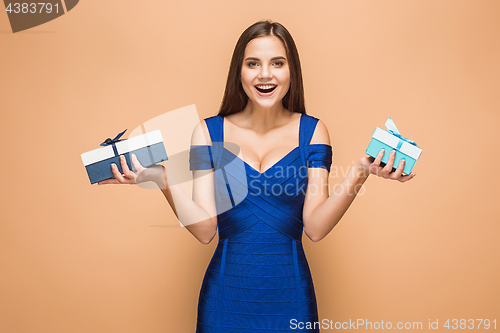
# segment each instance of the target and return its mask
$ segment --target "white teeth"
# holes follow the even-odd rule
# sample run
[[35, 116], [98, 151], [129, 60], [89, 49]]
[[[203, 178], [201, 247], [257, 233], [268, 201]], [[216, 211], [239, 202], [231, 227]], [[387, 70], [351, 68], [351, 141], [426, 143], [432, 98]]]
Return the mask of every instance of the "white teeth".
[[259, 87], [261, 89], [270, 89], [275, 87], [277, 85], [260, 85], [256, 86]]

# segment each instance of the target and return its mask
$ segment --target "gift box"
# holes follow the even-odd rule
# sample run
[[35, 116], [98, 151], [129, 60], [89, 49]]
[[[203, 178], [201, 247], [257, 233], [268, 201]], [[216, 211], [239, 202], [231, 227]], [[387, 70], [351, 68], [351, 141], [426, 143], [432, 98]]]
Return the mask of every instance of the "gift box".
[[142, 166], [147, 167], [168, 159], [163, 142], [163, 139], [160, 130], [153, 131], [121, 141], [120, 138], [126, 130], [117, 135], [113, 140], [109, 138], [99, 145], [104, 146], [81, 154], [82, 161], [86, 169], [91, 184], [114, 177], [111, 167], [111, 163], [115, 163], [118, 168], [119, 172], [123, 174], [120, 159], [120, 155], [125, 156], [127, 164], [130, 170], [136, 171], [131, 160], [131, 154], [135, 154], [138, 160]]
[[396, 154], [393, 166], [394, 166], [393, 171], [398, 166], [401, 160], [405, 160], [405, 166], [403, 171], [403, 175], [408, 175], [412, 170], [422, 151], [422, 149], [417, 146], [415, 142], [401, 136], [396, 126], [390, 117], [385, 124], [388, 131], [378, 127], [373, 132], [371, 141], [366, 151], [367, 154], [375, 158], [376, 158], [380, 150], [384, 148], [385, 152], [381, 162], [386, 164], [392, 150], [396, 150]]

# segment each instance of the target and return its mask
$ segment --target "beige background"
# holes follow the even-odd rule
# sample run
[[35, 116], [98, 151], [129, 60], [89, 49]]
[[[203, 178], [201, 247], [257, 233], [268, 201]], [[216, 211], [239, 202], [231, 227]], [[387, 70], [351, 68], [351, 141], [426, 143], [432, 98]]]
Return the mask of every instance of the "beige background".
[[0, 13], [1, 204], [0, 217], [0, 332], [194, 332], [198, 295], [203, 276], [218, 239], [206, 247], [180, 227], [160, 191], [130, 186], [90, 186], [79, 154], [97, 147], [104, 139], [127, 128], [132, 129], [165, 112], [195, 104], [201, 118], [216, 114], [222, 97], [229, 62], [236, 40], [246, 27], [263, 18], [283, 23], [295, 38], [303, 68], [308, 113], [323, 120], [328, 127], [335, 155], [331, 185], [341, 181], [341, 174], [363, 155], [373, 130], [392, 116], [403, 135], [415, 140], [424, 151], [415, 168], [415, 180], [402, 184], [372, 177], [337, 227], [319, 244], [303, 238], [317, 292], [320, 319], [339, 321], [365, 319], [375, 322], [422, 321], [426, 332], [429, 318], [442, 326], [447, 319], [487, 319], [500, 321], [500, 266], [498, 185], [500, 99], [500, 2], [495, 0], [361, 0], [245, 2], [227, 1], [161, 1], [135, 2], [86, 0], [58, 19], [25, 32], [12, 35], [5, 11]]

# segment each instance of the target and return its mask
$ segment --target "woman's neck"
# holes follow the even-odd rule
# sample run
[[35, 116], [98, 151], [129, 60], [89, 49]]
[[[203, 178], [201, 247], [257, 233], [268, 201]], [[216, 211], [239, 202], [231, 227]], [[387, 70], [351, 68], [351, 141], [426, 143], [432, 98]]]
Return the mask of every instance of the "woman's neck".
[[242, 111], [237, 113], [237, 116], [240, 126], [247, 128], [252, 128], [256, 132], [265, 133], [272, 129], [280, 126], [290, 121], [290, 118], [294, 115], [280, 103], [270, 108], [265, 108], [254, 105], [250, 100]]

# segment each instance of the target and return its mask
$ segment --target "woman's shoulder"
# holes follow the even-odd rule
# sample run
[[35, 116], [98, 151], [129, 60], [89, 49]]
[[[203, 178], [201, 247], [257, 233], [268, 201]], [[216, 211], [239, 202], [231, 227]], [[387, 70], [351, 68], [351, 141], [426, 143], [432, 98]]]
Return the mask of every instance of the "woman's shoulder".
[[213, 117], [208, 117], [203, 119], [199, 122], [197, 124], [193, 130], [191, 140], [191, 145], [210, 145], [213, 143], [212, 142], [209, 129], [207, 123], [211, 121], [210, 118], [216, 117], [218, 116], [211, 116]]
[[317, 117], [313, 116], [309, 114], [303, 114], [316, 122], [312, 138], [311, 139], [310, 144], [325, 144], [330, 145], [330, 140], [329, 133], [327, 127], [324, 122]]

